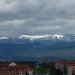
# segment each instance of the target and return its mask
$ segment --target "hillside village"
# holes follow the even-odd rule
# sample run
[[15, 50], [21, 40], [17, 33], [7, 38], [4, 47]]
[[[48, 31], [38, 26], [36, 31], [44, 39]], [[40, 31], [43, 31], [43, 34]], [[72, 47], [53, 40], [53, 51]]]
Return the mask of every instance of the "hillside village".
[[75, 61], [58, 61], [50, 62], [46, 61], [42, 62], [12, 62], [9, 61], [5, 62], [0, 62], [0, 75], [75, 75]]

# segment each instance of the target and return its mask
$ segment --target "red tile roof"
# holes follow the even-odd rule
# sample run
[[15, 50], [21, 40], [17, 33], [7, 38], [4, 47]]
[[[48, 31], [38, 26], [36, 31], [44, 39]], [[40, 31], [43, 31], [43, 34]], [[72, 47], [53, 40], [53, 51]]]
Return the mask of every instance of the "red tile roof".
[[56, 63], [64, 65], [75, 66], [75, 61], [57, 61], [59, 62], [55, 62], [56, 65]]
[[17, 64], [14, 66], [9, 66], [10, 63], [8, 62], [3, 62], [5, 63], [0, 63], [0, 69], [6, 69], [4, 68], [13, 69], [22, 69], [23, 71], [23, 69], [27, 71], [33, 71], [33, 67], [31, 65], [25, 64]]

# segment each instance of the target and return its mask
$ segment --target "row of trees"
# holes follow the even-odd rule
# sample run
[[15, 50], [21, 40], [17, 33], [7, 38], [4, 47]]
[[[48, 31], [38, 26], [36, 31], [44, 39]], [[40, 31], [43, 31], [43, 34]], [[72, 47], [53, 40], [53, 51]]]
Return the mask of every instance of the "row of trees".
[[[48, 65], [49, 67], [44, 66], [44, 65], [39, 67], [39, 68], [36, 69], [36, 71], [38, 74], [39, 75], [68, 75], [67, 70], [67, 66], [65, 64], [64, 67], [63, 72], [59, 67], [57, 70], [53, 62], [52, 61], [50, 65]], [[73, 68], [72, 75], [75, 75], [74, 69]]]
[[62, 75], [63, 73], [59, 67], [57, 70], [53, 62], [50, 64], [50, 75]]
[[63, 73], [60, 68], [56, 69], [54, 63], [52, 61], [52, 63], [48, 65], [44, 64], [39, 66], [37, 69], [36, 67], [36, 71], [37, 75], [62, 75]]
[[[34, 75], [36, 75], [37, 72], [37, 75], [68, 75], [67, 68], [66, 64], [65, 66], [64, 64], [63, 72], [60, 68], [56, 68], [53, 62], [52, 61], [49, 65], [47, 64], [40, 65], [39, 67], [35, 68], [35, 72]], [[75, 72], [73, 68], [72, 73], [71, 75], [75, 75]], [[24, 75], [28, 75], [30, 74], [26, 72], [26, 74]]]

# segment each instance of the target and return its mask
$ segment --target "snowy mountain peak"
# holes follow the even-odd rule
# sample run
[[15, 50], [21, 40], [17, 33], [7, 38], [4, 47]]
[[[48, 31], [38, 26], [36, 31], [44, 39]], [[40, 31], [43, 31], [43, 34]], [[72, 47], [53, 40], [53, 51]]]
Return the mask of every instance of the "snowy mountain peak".
[[9, 38], [7, 37], [3, 36], [5, 37], [0, 37], [1, 40], [4, 40], [5, 38], [5, 40]]
[[53, 38], [62, 39], [64, 38], [64, 35], [61, 35], [55, 34], [54, 33]]

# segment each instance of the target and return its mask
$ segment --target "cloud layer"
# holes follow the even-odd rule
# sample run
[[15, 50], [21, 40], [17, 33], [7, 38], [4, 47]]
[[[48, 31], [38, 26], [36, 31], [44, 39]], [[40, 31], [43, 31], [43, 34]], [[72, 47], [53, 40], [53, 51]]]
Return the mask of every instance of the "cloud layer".
[[37, 34], [48, 34], [52, 33], [50, 34], [56, 33], [73, 34], [75, 33], [75, 0], [0, 0], [0, 36], [4, 36], [5, 35], [14, 37], [12, 36], [15, 36], [23, 34], [28, 34], [32, 35]]

